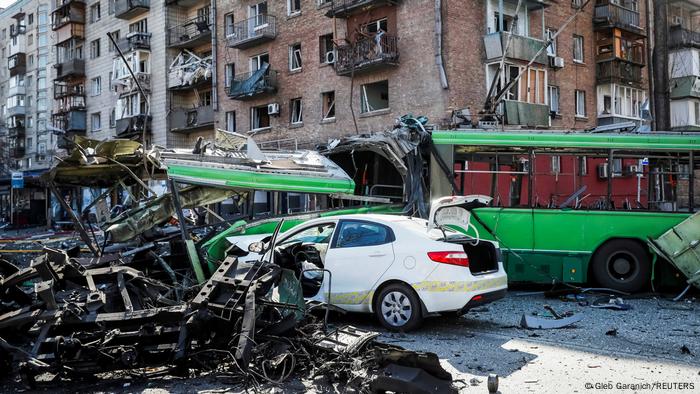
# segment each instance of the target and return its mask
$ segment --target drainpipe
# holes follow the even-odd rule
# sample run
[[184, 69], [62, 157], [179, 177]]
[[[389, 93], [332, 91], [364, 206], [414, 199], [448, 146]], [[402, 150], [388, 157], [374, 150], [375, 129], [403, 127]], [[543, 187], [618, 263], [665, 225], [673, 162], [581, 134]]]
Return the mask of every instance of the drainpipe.
[[441, 85], [443, 89], [447, 89], [449, 87], [443, 60], [443, 55], [442, 42], [443, 38], [442, 25], [442, 18], [441, 14], [442, 8], [442, 0], [435, 0], [435, 27], [436, 49], [435, 57], [436, 63], [438, 67], [440, 77]]
[[[219, 110], [218, 105], [218, 87], [217, 64], [218, 57], [217, 44], [217, 23], [216, 0], [211, 0], [211, 7], [210, 23], [212, 23], [211, 30], [212, 34], [212, 100], [213, 109], [216, 113]], [[218, 123], [215, 119], [215, 124]]]

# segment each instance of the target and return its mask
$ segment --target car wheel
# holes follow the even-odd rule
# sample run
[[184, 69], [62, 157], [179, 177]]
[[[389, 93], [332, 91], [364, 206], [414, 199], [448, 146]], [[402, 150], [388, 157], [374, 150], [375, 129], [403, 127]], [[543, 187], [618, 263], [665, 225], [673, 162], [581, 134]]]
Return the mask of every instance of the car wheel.
[[648, 253], [639, 243], [629, 240], [615, 240], [604, 245], [595, 253], [592, 263], [592, 273], [598, 284], [604, 287], [631, 293], [641, 290], [650, 278], [651, 265]]
[[392, 331], [409, 331], [417, 327], [422, 322], [422, 316], [421, 305], [417, 295], [411, 288], [406, 285], [397, 283], [384, 287], [377, 297], [375, 307], [375, 313], [383, 326]]

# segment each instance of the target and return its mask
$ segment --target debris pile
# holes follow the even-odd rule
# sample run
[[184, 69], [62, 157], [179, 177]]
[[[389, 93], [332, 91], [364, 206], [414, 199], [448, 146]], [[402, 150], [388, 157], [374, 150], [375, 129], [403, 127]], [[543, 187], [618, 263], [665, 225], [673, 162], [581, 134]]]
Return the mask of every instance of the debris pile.
[[324, 307], [305, 303], [298, 272], [267, 262], [240, 263], [235, 255], [228, 255], [201, 285], [187, 259], [182, 259], [180, 240], [153, 243], [119, 253], [105, 253], [98, 257], [80, 257], [80, 249], [63, 250], [46, 248], [42, 256], [33, 260], [28, 268], [21, 269], [6, 262], [0, 267], [0, 356], [5, 372], [20, 374], [28, 385], [59, 379], [76, 379], [113, 371], [139, 371], [148, 375], [169, 373], [187, 377], [207, 372], [213, 372], [243, 386], [258, 387], [263, 384], [277, 384], [293, 378], [324, 379], [328, 385], [341, 382], [347, 388], [415, 392], [454, 392], [451, 375], [442, 368], [436, 354], [412, 352], [376, 341], [377, 333], [349, 326], [332, 329], [314, 311]]
[[170, 83], [169, 87], [187, 87], [192, 86], [200, 82], [210, 79], [212, 74], [212, 56], [201, 57], [186, 49], [177, 55], [170, 65], [169, 72], [169, 79]]

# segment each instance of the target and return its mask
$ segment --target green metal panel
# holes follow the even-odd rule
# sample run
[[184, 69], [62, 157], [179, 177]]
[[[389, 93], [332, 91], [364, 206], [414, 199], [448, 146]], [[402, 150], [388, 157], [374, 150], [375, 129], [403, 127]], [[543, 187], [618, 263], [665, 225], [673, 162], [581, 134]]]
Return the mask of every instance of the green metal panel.
[[508, 100], [504, 100], [506, 121], [506, 124], [512, 125], [537, 126], [549, 126], [550, 109], [548, 105], [530, 103]]
[[497, 132], [475, 131], [445, 131], [439, 130], [432, 133], [432, 138], [435, 144], [446, 145], [486, 146], [516, 148], [578, 148], [639, 150], [643, 151], [666, 150], [696, 151], [700, 150], [700, 135], [694, 134], [667, 133], [635, 134], [568, 133], [542, 132]]
[[348, 178], [336, 178], [307, 175], [295, 175], [268, 173], [217, 168], [193, 167], [178, 165], [170, 165], [167, 170], [170, 177], [179, 182], [236, 188], [278, 191], [289, 191], [301, 193], [343, 193], [354, 194], [355, 182]]
[[[478, 222], [472, 221], [477, 227], [482, 238], [495, 239], [500, 242], [510, 281], [530, 281], [548, 283], [553, 278], [567, 282], [572, 281], [585, 281], [590, 257], [597, 248], [606, 241], [613, 238], [634, 238], [644, 242], [649, 237], [656, 238], [668, 229], [679, 223], [688, 217], [688, 213], [643, 212], [637, 211], [603, 211], [581, 210], [503, 208], [487, 207], [474, 209], [472, 213], [487, 225], [496, 234], [495, 238]], [[576, 268], [576, 275], [571, 275], [571, 268]]]
[[700, 250], [697, 249], [700, 247], [700, 213], [696, 213], [681, 223], [666, 232], [656, 239], [649, 239], [649, 243], [653, 250], [658, 254], [678, 268], [688, 279], [688, 283], [700, 288]]

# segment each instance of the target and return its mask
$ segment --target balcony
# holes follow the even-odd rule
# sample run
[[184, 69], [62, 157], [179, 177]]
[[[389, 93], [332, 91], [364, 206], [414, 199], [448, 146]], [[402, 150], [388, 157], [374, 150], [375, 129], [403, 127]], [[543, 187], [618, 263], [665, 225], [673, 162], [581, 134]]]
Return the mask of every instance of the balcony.
[[165, 3], [166, 6], [179, 6], [185, 8], [189, 8], [196, 5], [201, 3], [202, 0], [166, 0]]
[[59, 63], [54, 65], [57, 71], [56, 79], [61, 80], [69, 78], [77, 78], [85, 76], [85, 64], [84, 60], [80, 59], [74, 59]]
[[14, 158], [20, 158], [24, 156], [26, 152], [26, 150], [24, 145], [23, 143], [20, 145], [10, 145], [9, 150], [10, 156]]
[[26, 108], [28, 108], [24, 105], [19, 105], [12, 107], [8, 107], [5, 112], [6, 117], [24, 117], [26, 114]]
[[[596, 30], [615, 28], [623, 29], [641, 35], [645, 34], [640, 23], [640, 14], [636, 11], [618, 4], [615, 4], [611, 1], [603, 1], [603, 3], [595, 6], [594, 16], [593, 20]], [[623, 0], [622, 3], [626, 2]]]
[[[528, 62], [534, 58], [536, 63], [547, 64], [548, 60], [546, 50], [542, 50], [539, 55], [535, 56], [545, 45], [544, 41], [539, 39], [508, 33], [510, 32], [496, 32], [484, 36], [484, 41], [487, 59], [498, 59], [502, 57], [504, 51], [508, 45], [506, 56], [507, 58], [520, 60]], [[512, 37], [509, 45], [508, 43], [508, 37]]]
[[124, 53], [130, 52], [136, 50], [150, 50], [151, 44], [150, 46], [151, 33], [132, 32], [125, 37], [119, 40], [117, 44], [120, 50]]
[[151, 116], [143, 114], [139, 114], [133, 116], [121, 118], [116, 121], [116, 137], [123, 138], [139, 135], [144, 131], [145, 126], [148, 133], [151, 129]]
[[150, 7], [150, 0], [114, 0], [114, 17], [121, 19], [131, 19], [149, 11]]
[[54, 30], [56, 39], [54, 44], [61, 44], [67, 41], [72, 39], [77, 40], [84, 40], [85, 36], [85, 25], [81, 23], [67, 23], [59, 27]]
[[269, 70], [269, 65], [265, 64], [264, 67], [256, 71], [235, 76], [229, 89], [229, 97], [236, 100], [246, 100], [260, 95], [267, 94], [276, 93], [278, 88], [277, 81], [277, 72], [273, 70]]
[[189, 108], [177, 108], [170, 111], [169, 118], [170, 131], [176, 133], [187, 133], [209, 128], [213, 128], [214, 122], [214, 114], [213, 107], [209, 106], [203, 106], [205, 107]]
[[8, 57], [8, 68], [11, 76], [19, 74], [24, 74], [26, 71], [26, 54], [21, 53]]
[[531, 127], [548, 127], [550, 119], [550, 106], [543, 104], [536, 104], [524, 102], [508, 100], [504, 100], [504, 124], [516, 126], [515, 125]]
[[87, 117], [85, 111], [76, 110], [52, 115], [52, 122], [54, 127], [67, 133], [73, 133], [84, 134], [87, 128], [87, 123], [86, 121]]
[[387, 67], [399, 66], [399, 58], [398, 37], [383, 33], [377, 43], [376, 37], [363, 39], [358, 41], [353, 45], [347, 45], [337, 48], [337, 57], [335, 63], [335, 70], [338, 75], [347, 76], [351, 75], [353, 72], [357, 73]]
[[598, 62], [596, 65], [596, 75], [598, 84], [609, 83], [616, 83], [632, 85], [639, 85], [642, 80], [642, 66], [638, 64], [628, 62], [616, 59], [610, 61]]
[[212, 81], [211, 77], [206, 77], [202, 75], [201, 77], [195, 80], [187, 82], [183, 79], [183, 75], [177, 75], [177, 72], [170, 72], [168, 80], [168, 91], [188, 91], [194, 89], [205, 87], [211, 87], [211, 83]]
[[700, 98], [700, 76], [684, 76], [686, 77], [675, 78], [671, 79], [670, 86], [670, 95], [671, 99]]
[[229, 47], [240, 49], [249, 48], [259, 44], [273, 40], [276, 36], [276, 17], [269, 15], [258, 15], [236, 23], [233, 28], [233, 33], [227, 37]]
[[211, 29], [211, 24], [208, 17], [206, 18], [194, 18], [180, 25], [173, 27], [168, 30], [168, 46], [172, 48], [191, 48], [208, 43], [210, 43], [212, 34]]
[[51, 14], [52, 29], [56, 30], [68, 24], [85, 24], [85, 5], [84, 1], [76, 0], [65, 0], [62, 4], [58, 5]]
[[330, 2], [330, 9], [324, 14], [328, 17], [346, 18], [357, 13], [366, 11], [372, 8], [375, 8], [383, 6], [396, 5], [400, 3], [400, 0], [324, 0], [318, 0], [318, 5], [322, 6]]
[[668, 42], [669, 48], [680, 48], [685, 47], [696, 48], [700, 48], [700, 32], [694, 31], [684, 28], [679, 25], [670, 27]]

